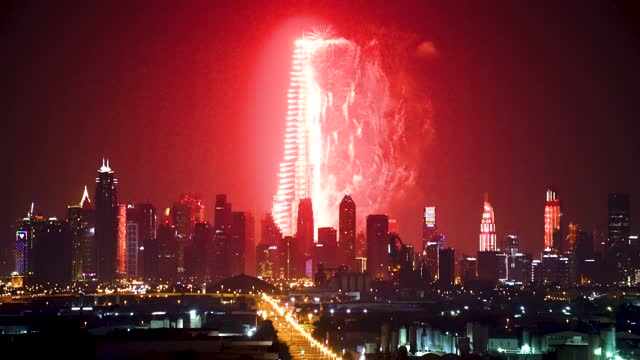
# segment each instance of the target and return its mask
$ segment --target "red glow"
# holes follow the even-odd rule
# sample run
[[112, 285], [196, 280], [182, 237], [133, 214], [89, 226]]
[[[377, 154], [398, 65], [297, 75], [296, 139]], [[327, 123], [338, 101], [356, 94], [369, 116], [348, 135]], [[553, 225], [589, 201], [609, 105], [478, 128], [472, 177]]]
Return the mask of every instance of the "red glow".
[[122, 274], [126, 274], [126, 208], [126, 204], [121, 204], [118, 206], [117, 225], [117, 250], [116, 254], [117, 260], [116, 268], [117, 273]]
[[485, 194], [484, 208], [482, 217], [480, 235], [480, 251], [497, 251], [496, 242], [495, 222], [494, 217], [494, 211], [492, 205], [488, 201], [488, 196], [489, 195]]
[[546, 196], [546, 203], [544, 217], [544, 245], [545, 249], [554, 247], [553, 240], [553, 236], [554, 232], [560, 229], [560, 200], [554, 191], [548, 189]]

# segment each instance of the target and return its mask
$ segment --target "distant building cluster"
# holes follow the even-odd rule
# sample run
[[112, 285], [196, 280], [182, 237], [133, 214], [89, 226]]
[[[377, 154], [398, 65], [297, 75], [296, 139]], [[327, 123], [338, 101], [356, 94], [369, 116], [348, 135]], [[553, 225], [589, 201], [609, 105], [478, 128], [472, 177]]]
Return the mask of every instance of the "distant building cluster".
[[19, 279], [20, 284], [46, 284], [50, 286], [63, 286], [72, 283], [112, 284], [121, 280], [147, 282], [164, 282], [171, 283], [184, 279], [207, 283], [244, 273], [248, 261], [253, 261], [255, 231], [253, 217], [250, 213], [233, 211], [224, 194], [216, 195], [215, 222], [212, 226], [205, 219], [205, 203], [195, 194], [184, 193], [179, 200], [159, 214], [154, 205], [146, 203], [122, 203], [118, 201], [117, 192], [118, 182], [107, 160], [103, 160], [96, 179], [95, 192], [92, 203], [86, 186], [80, 203], [68, 206], [68, 219], [47, 218], [34, 212], [33, 204], [27, 216], [18, 221], [16, 231], [14, 280]]
[[494, 208], [485, 194], [480, 225], [478, 253], [473, 255], [457, 254], [447, 243], [436, 221], [436, 206], [426, 206], [423, 212], [421, 250], [402, 241], [394, 220], [386, 214], [365, 214], [366, 226], [360, 230], [356, 228], [357, 207], [352, 197], [346, 193], [339, 205], [338, 228], [315, 226], [312, 199], [303, 197], [294, 207], [297, 211], [294, 235], [285, 236], [280, 225], [270, 212], [260, 219], [260, 238], [256, 241], [254, 216], [248, 212], [234, 211], [225, 194], [216, 195], [214, 207], [214, 224], [205, 220], [205, 203], [198, 195], [186, 193], [170, 207], [160, 212], [150, 203], [120, 203], [117, 194], [118, 183], [107, 159], [99, 169], [92, 202], [86, 187], [79, 203], [68, 207], [67, 219], [47, 218], [34, 212], [33, 205], [26, 217], [19, 220], [16, 227], [14, 279], [27, 284], [113, 283], [122, 280], [169, 283], [184, 280], [191, 284], [206, 284], [236, 275], [246, 273], [274, 282], [285, 280], [312, 281], [319, 286], [338, 274], [366, 274], [370, 280], [387, 282], [401, 289], [420, 289], [433, 284], [444, 286], [478, 284], [490, 286], [500, 283], [510, 285], [557, 285], [563, 287], [583, 285], [636, 285], [640, 283], [640, 241], [630, 233], [630, 197], [626, 194], [608, 194], [608, 227], [607, 232], [587, 231], [571, 220], [566, 225], [562, 217], [560, 198], [555, 191], [547, 190], [544, 211], [544, 251], [537, 255], [520, 252], [518, 235], [509, 233], [499, 244], [497, 240]]

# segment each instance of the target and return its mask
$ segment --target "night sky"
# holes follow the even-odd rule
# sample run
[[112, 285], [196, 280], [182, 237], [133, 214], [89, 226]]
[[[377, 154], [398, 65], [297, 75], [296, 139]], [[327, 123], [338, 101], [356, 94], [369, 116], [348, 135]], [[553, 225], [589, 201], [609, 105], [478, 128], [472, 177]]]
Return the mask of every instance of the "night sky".
[[[450, 246], [470, 253], [477, 251], [483, 194], [487, 190], [495, 211], [499, 241], [512, 231], [518, 234], [524, 251], [541, 251], [543, 242], [543, 208], [547, 186], [553, 186], [561, 197], [564, 221], [575, 220], [587, 230], [606, 224], [607, 193], [617, 191], [631, 193], [633, 231], [638, 233], [640, 212], [639, 143], [640, 97], [640, 10], [629, 2], [527, 2], [523, 1], [407, 2], [242, 2], [238, 1], [174, 2], [148, 1], [120, 2], [15, 2], [0, 5], [0, 104], [4, 190], [0, 218], [5, 244], [12, 244], [11, 225], [26, 212], [32, 199], [44, 215], [66, 217], [66, 205], [79, 202], [85, 183], [93, 196], [96, 173], [103, 155], [108, 157], [119, 181], [118, 198], [124, 202], [151, 201], [158, 209], [169, 206], [183, 192], [198, 192], [211, 205], [217, 193], [227, 193], [234, 210], [247, 210], [260, 214], [269, 210], [276, 185], [276, 172], [281, 158], [292, 43], [308, 25], [332, 23], [339, 33], [347, 34], [365, 26], [389, 27], [433, 43], [438, 55], [423, 63], [413, 76], [433, 102], [432, 137], [420, 165], [424, 203], [437, 205], [437, 221]], [[400, 235], [408, 242], [418, 242], [422, 210], [412, 204], [401, 211], [414, 217], [400, 217]]]

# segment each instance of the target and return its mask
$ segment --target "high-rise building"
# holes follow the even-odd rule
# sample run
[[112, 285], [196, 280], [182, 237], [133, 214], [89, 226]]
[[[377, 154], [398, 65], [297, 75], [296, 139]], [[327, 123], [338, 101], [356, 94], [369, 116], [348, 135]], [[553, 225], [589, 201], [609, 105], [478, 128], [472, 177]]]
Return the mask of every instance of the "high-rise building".
[[204, 201], [200, 199], [199, 195], [190, 193], [182, 193], [179, 201], [173, 204], [171, 211], [172, 224], [176, 227], [178, 246], [178, 269], [179, 273], [183, 272], [185, 267], [184, 252], [185, 247], [190, 246], [194, 230], [195, 224], [200, 222], [204, 222], [204, 214], [205, 206]]
[[230, 275], [233, 276], [244, 273], [245, 263], [246, 259], [245, 252], [247, 228], [247, 218], [245, 212], [232, 212], [232, 219], [231, 240], [229, 244], [230, 264]]
[[318, 264], [322, 263], [327, 268], [336, 268], [343, 264], [336, 255], [339, 249], [338, 250], [337, 230], [331, 227], [318, 228], [318, 242], [314, 244], [313, 263], [314, 270], [317, 269]]
[[501, 268], [505, 266], [503, 257], [499, 257], [500, 253], [493, 251], [479, 251], [477, 258], [477, 272], [479, 280], [488, 281], [495, 283], [501, 278], [501, 274], [504, 272]]
[[495, 222], [495, 218], [494, 211], [492, 206], [488, 200], [488, 195], [489, 194], [485, 193], [485, 198], [482, 217], [480, 233], [480, 245], [479, 247], [481, 252], [493, 251], [497, 251], [496, 240]]
[[270, 280], [274, 278], [274, 269], [276, 266], [270, 248], [277, 248], [277, 246], [270, 246], [264, 243], [261, 243], [256, 246], [256, 274], [258, 278]]
[[118, 212], [117, 189], [117, 179], [114, 178], [113, 172], [109, 165], [109, 161], [103, 159], [102, 165], [98, 172], [98, 178], [96, 178], [96, 192], [94, 197], [96, 212], [95, 241], [96, 243], [97, 277], [100, 282], [111, 282], [116, 279], [117, 265], [118, 233]]
[[[338, 236], [339, 259], [341, 263], [347, 266], [351, 269], [355, 269], [356, 265], [355, 261], [356, 257], [356, 207], [355, 203], [349, 194], [346, 194], [342, 200], [339, 207], [339, 238]], [[319, 231], [317, 235], [321, 235]]]
[[560, 228], [560, 215], [561, 217], [560, 201], [555, 192], [549, 189], [546, 193], [546, 203], [544, 213], [544, 247], [549, 249], [557, 246], [560, 244], [554, 244], [554, 235]]
[[429, 281], [434, 281], [438, 279], [439, 263], [439, 254], [440, 250], [444, 249], [445, 237], [443, 234], [439, 234], [435, 233], [428, 242], [424, 245], [423, 256], [426, 267], [428, 274], [427, 274]]
[[313, 206], [310, 198], [302, 198], [298, 206], [296, 239], [299, 243], [301, 250], [306, 254], [310, 254], [314, 241], [314, 229]]
[[455, 254], [454, 249], [450, 248], [439, 250], [438, 276], [438, 283], [441, 285], [453, 285], [455, 280]]
[[87, 187], [85, 186], [82, 198], [78, 205], [72, 205], [68, 207], [68, 222], [72, 240], [72, 281], [89, 281], [95, 278], [96, 274], [95, 261], [95, 210], [92, 208], [88, 193]]
[[212, 273], [212, 280], [216, 281], [224, 279], [230, 276], [231, 272], [231, 266], [230, 262], [231, 258], [230, 250], [232, 221], [233, 223], [231, 204], [227, 202], [227, 198], [225, 194], [218, 194], [216, 197], [215, 210], [214, 231], [213, 257], [211, 260], [213, 264]]
[[426, 254], [427, 243], [433, 241], [433, 237], [437, 234], [436, 219], [435, 206], [424, 207], [423, 221], [422, 234], [422, 251], [423, 255]]
[[15, 254], [15, 272], [22, 276], [30, 276], [33, 272], [33, 239], [35, 230], [32, 223], [34, 217], [29, 214], [29, 215], [18, 222], [16, 233]]
[[155, 239], [149, 241], [145, 246], [145, 277], [157, 280], [168, 281], [175, 281], [177, 274], [177, 257], [178, 247], [175, 227], [167, 222], [159, 226], [157, 230], [157, 235]]
[[628, 240], [630, 233], [630, 198], [629, 194], [615, 193], [610, 193], [608, 196], [608, 238], [610, 243], [614, 243]]
[[388, 215], [375, 214], [377, 215], [367, 215], [366, 220], [367, 261], [367, 271], [373, 279], [388, 279], [388, 269], [390, 262], [388, 251]]
[[257, 245], [256, 241], [255, 220], [253, 213], [249, 212], [245, 212], [245, 220], [246, 224], [244, 254], [245, 252], [245, 264], [244, 273], [251, 276], [256, 276], [256, 254], [255, 250]]
[[118, 208], [117, 221], [117, 274], [118, 278], [123, 278], [126, 276], [127, 254], [127, 231], [126, 208], [126, 204], [119, 204]]
[[578, 224], [577, 224], [572, 221], [570, 221], [568, 227], [569, 228], [568, 233], [566, 240], [566, 244], [568, 245], [568, 251], [573, 252], [575, 249], [575, 245], [577, 240], [577, 236], [579, 229], [579, 228]]
[[528, 285], [531, 280], [531, 272], [532, 256], [529, 254], [517, 253], [509, 257], [509, 280], [511, 280], [518, 284]]
[[141, 278], [144, 274], [144, 247], [146, 242], [156, 237], [156, 211], [154, 206], [150, 204], [128, 204], [126, 211], [126, 219], [127, 223], [126, 227], [127, 259], [126, 271], [128, 278]]
[[256, 247], [256, 274], [264, 279], [279, 279], [281, 275], [280, 260], [280, 254], [278, 246], [282, 244], [282, 234], [279, 228], [275, 222], [271, 213], [266, 213], [261, 222], [261, 237], [260, 242]]
[[72, 274], [71, 270], [72, 262], [71, 256], [72, 250], [72, 237], [67, 223], [51, 216], [49, 219], [40, 226], [35, 226], [33, 249], [33, 281], [38, 284], [47, 285], [66, 285], [70, 283]]
[[545, 250], [542, 255], [541, 263], [542, 267], [542, 281], [546, 284], [553, 284], [565, 287], [569, 286], [569, 259], [565, 256], [563, 256], [552, 250]]
[[467, 284], [468, 282], [476, 280], [477, 276], [477, 258], [463, 255], [460, 262], [460, 277], [463, 285]]
[[188, 275], [200, 281], [208, 281], [211, 276], [211, 261], [213, 249], [214, 233], [213, 229], [208, 222], [195, 223], [194, 239], [189, 252], [190, 256], [185, 256], [185, 259], [188, 259], [186, 269]]
[[[311, 125], [307, 119], [306, 113], [308, 97], [306, 95], [308, 85], [313, 85], [305, 75], [308, 66], [311, 52], [307, 42], [303, 40], [298, 40], [294, 51], [291, 84], [288, 96], [289, 109], [286, 119], [286, 127], [284, 143], [284, 156], [280, 166], [278, 187], [274, 197], [272, 214], [276, 223], [285, 236], [290, 236], [301, 233], [297, 227], [299, 210], [298, 206], [303, 198], [311, 199], [313, 195], [313, 178], [314, 173], [312, 157], [311, 130]], [[311, 248], [312, 242], [307, 247]], [[311, 232], [313, 237], [314, 228]]]
[[519, 247], [518, 236], [516, 235], [511, 234], [506, 236], [506, 245], [508, 253], [511, 256], [515, 256], [519, 251]]
[[271, 213], [267, 213], [262, 220], [261, 238], [261, 242], [269, 246], [277, 246], [280, 242], [282, 237], [282, 233], [275, 222]]

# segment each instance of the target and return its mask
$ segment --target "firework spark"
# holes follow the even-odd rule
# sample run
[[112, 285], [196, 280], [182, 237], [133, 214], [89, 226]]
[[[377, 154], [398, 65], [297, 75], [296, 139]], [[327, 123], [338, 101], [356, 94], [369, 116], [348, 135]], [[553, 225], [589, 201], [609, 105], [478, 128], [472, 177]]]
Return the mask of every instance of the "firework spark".
[[363, 215], [388, 211], [392, 203], [408, 189], [415, 184], [420, 157], [429, 132], [430, 104], [412, 85], [405, 71], [405, 59], [410, 47], [415, 45], [409, 37], [387, 36], [373, 35], [359, 42], [338, 37], [332, 28], [326, 26], [307, 33], [297, 41], [293, 57], [286, 123], [283, 161], [280, 165], [279, 182], [272, 209], [275, 220], [285, 235], [295, 235], [297, 206], [301, 198], [312, 198], [316, 227], [336, 226], [339, 203], [345, 193], [350, 193], [358, 207], [358, 212]]

